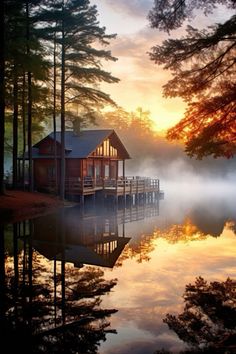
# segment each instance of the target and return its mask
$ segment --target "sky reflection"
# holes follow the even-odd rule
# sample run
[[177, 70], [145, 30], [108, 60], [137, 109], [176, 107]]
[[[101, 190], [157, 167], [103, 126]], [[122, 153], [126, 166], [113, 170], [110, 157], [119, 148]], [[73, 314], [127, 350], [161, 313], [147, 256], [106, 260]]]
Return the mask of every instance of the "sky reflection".
[[[119, 280], [115, 292], [104, 299], [107, 306], [113, 307], [118, 304], [118, 311], [112, 319], [112, 325], [117, 329], [118, 335], [102, 345], [101, 354], [115, 353], [122, 354], [131, 352], [135, 354], [153, 353], [155, 350], [163, 348], [173, 351], [178, 351], [184, 348], [184, 344], [177, 337], [162, 321], [167, 313], [177, 314], [183, 309], [183, 295], [186, 284], [194, 282], [196, 277], [201, 276], [208, 281], [224, 281], [228, 276], [236, 280], [236, 269], [235, 264], [236, 242], [235, 226], [233, 222], [226, 222], [229, 218], [225, 215], [228, 209], [221, 209], [226, 204], [230, 205], [232, 202], [218, 198], [218, 203], [212, 203], [213, 207], [208, 209], [203, 205], [189, 204], [189, 214], [182, 214], [180, 219], [182, 223], [176, 223], [176, 213], [163, 216], [162, 203], [160, 207], [160, 217], [153, 219], [146, 219], [145, 223], [147, 228], [146, 241], [149, 239], [152, 245], [149, 250], [147, 258], [139, 262], [139, 255], [126, 249], [123, 254], [122, 267], [116, 268], [105, 273], [107, 277], [114, 277]], [[137, 243], [146, 235], [131, 228], [129, 230], [132, 234], [132, 238], [127, 248], [132, 249], [137, 249]], [[234, 214], [234, 208], [230, 213], [230, 219]], [[166, 202], [165, 212], [166, 214], [168, 202]], [[146, 228], [143, 224], [141, 232]], [[175, 204], [176, 210], [179, 207]], [[149, 231], [152, 226], [152, 233]], [[127, 258], [123, 255], [127, 253]]]
[[[60, 296], [57, 280], [63, 280], [64, 273], [68, 272], [67, 280], [70, 281], [74, 274], [75, 296], [81, 296], [81, 288], [77, 287], [78, 279], [86, 273], [93, 284], [99, 287], [99, 280], [95, 273], [100, 271], [105, 283], [117, 285], [103, 296], [103, 308], [112, 310], [111, 323], [112, 334], [106, 332], [106, 340], [97, 340], [96, 345], [99, 354], [147, 354], [163, 348], [175, 352], [185, 349], [185, 345], [163, 321], [167, 313], [178, 314], [183, 310], [183, 295], [186, 285], [195, 282], [196, 277], [202, 276], [206, 281], [224, 281], [229, 277], [236, 280], [235, 254], [236, 246], [235, 207], [233, 201], [234, 194], [227, 193], [222, 189], [220, 194], [214, 194], [210, 187], [205, 194], [192, 193], [193, 199], [179, 189], [175, 191], [176, 199], [165, 190], [165, 199], [151, 204], [140, 203], [115, 210], [84, 210], [83, 215], [78, 213], [78, 208], [66, 208], [58, 213], [39, 218], [22, 224], [7, 227], [5, 231], [6, 239], [9, 243], [11, 229], [16, 232], [10, 244], [6, 244], [13, 274], [15, 263], [11, 254], [17, 256], [19, 265], [25, 257], [21, 255], [32, 249], [34, 257], [27, 257], [32, 260], [36, 268], [40, 265], [40, 271], [32, 284], [48, 284], [53, 291], [53, 280]], [[32, 233], [32, 239], [24, 237], [30, 229]], [[21, 243], [25, 239], [26, 243], [30, 241], [28, 248]]]

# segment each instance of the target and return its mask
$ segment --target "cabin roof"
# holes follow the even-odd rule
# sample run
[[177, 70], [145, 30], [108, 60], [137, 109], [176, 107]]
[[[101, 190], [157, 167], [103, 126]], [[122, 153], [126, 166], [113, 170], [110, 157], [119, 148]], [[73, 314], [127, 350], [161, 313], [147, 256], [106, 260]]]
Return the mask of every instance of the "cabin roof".
[[[104, 130], [84, 130], [77, 134], [72, 131], [65, 131], [65, 142], [66, 158], [86, 158], [106, 139], [111, 136], [114, 138], [122, 153], [122, 156], [125, 160], [130, 158], [129, 154], [117, 135], [114, 130], [108, 129]], [[53, 132], [33, 146], [33, 158], [42, 158], [43, 156], [39, 153], [38, 148], [42, 142], [49, 138], [53, 140], [54, 138], [54, 134]], [[56, 132], [56, 140], [60, 145], [61, 141], [61, 132]]]
[[66, 244], [64, 251], [62, 243], [57, 243], [43, 242], [39, 240], [33, 240], [33, 244], [36, 249], [43, 255], [47, 258], [51, 260], [52, 259], [63, 260], [67, 262], [74, 263], [75, 265], [79, 263], [85, 264], [113, 268], [118, 258], [122, 252], [125, 246], [130, 240], [132, 238], [120, 236], [113, 239], [117, 241], [117, 247], [112, 253], [104, 255], [96, 253], [94, 249], [96, 242], [93, 243], [92, 247], [86, 246], [82, 244]]

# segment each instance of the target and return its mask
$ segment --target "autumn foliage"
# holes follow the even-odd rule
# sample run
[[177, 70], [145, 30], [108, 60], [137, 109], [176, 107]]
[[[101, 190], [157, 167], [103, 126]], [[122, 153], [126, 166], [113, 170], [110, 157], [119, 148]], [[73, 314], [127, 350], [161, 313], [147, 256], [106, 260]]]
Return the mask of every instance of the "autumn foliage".
[[182, 26], [184, 21], [192, 19], [194, 15], [194, 9], [201, 9], [205, 15], [210, 15], [217, 6], [224, 5], [227, 9], [232, 11], [232, 16], [223, 23], [211, 24], [209, 19], [209, 26], [203, 29], [195, 28], [189, 24], [186, 29], [185, 36], [176, 39], [170, 38], [166, 40], [160, 45], [153, 47], [150, 56], [151, 60], [172, 72], [173, 77], [164, 87], [164, 97], [182, 97], [187, 104], [187, 108], [183, 119], [176, 125], [168, 131], [168, 139], [178, 139], [184, 141], [187, 154], [199, 158], [209, 155], [216, 157], [223, 156], [228, 158], [233, 156], [236, 152], [236, 78], [235, 74], [236, 62], [235, 58], [236, 52], [236, 30], [235, 1], [190, 1], [178, 0], [166, 1], [156, 0], [153, 10], [149, 14], [150, 23], [152, 27], [169, 32]]

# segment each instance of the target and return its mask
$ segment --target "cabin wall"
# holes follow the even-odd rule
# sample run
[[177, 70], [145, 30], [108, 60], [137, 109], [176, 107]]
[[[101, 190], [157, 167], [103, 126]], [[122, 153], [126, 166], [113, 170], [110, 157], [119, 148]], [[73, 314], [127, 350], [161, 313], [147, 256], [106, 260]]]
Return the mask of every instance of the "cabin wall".
[[[39, 146], [39, 154], [46, 155], [50, 155], [54, 154], [54, 142], [53, 140], [48, 138], [41, 142]], [[61, 152], [60, 143], [59, 145], [57, 141], [57, 154], [59, 155]]]
[[[66, 159], [66, 179], [70, 178], [74, 179], [76, 178], [81, 179], [88, 176], [95, 179], [98, 183], [102, 183], [102, 179], [107, 178], [117, 179], [118, 175], [118, 161], [104, 158], [98, 159], [89, 158], [87, 159]], [[46, 188], [50, 185], [53, 188], [53, 183], [56, 179], [56, 172], [54, 163], [54, 159], [50, 158], [44, 158], [40, 159], [34, 159], [34, 180], [36, 189], [41, 189]], [[60, 159], [57, 159], [57, 180], [58, 186], [60, 183]]]
[[[54, 159], [34, 159], [34, 180], [35, 188], [38, 189], [47, 187], [50, 182], [56, 179], [55, 172], [55, 166]], [[60, 178], [60, 167], [59, 160], [57, 160], [57, 179], [59, 182]]]
[[68, 159], [67, 157], [66, 162], [66, 178], [77, 178], [82, 177], [81, 172], [81, 164], [80, 159]]
[[[54, 159], [35, 159], [34, 162], [34, 171], [35, 187], [38, 188], [42, 188], [47, 186], [50, 182], [55, 181], [55, 168]], [[81, 178], [81, 168], [80, 159], [66, 159], [66, 178]], [[58, 158], [57, 163], [57, 177], [58, 185], [60, 182], [60, 161]]]

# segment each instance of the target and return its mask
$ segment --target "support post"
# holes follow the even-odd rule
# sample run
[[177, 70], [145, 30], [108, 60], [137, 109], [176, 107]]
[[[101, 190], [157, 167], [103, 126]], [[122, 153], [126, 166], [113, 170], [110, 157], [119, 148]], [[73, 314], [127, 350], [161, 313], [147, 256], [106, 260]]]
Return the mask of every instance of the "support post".
[[125, 174], [125, 161], [123, 158], [123, 194], [125, 199], [125, 191], [126, 187]]
[[81, 194], [81, 204], [84, 205], [84, 194]]

